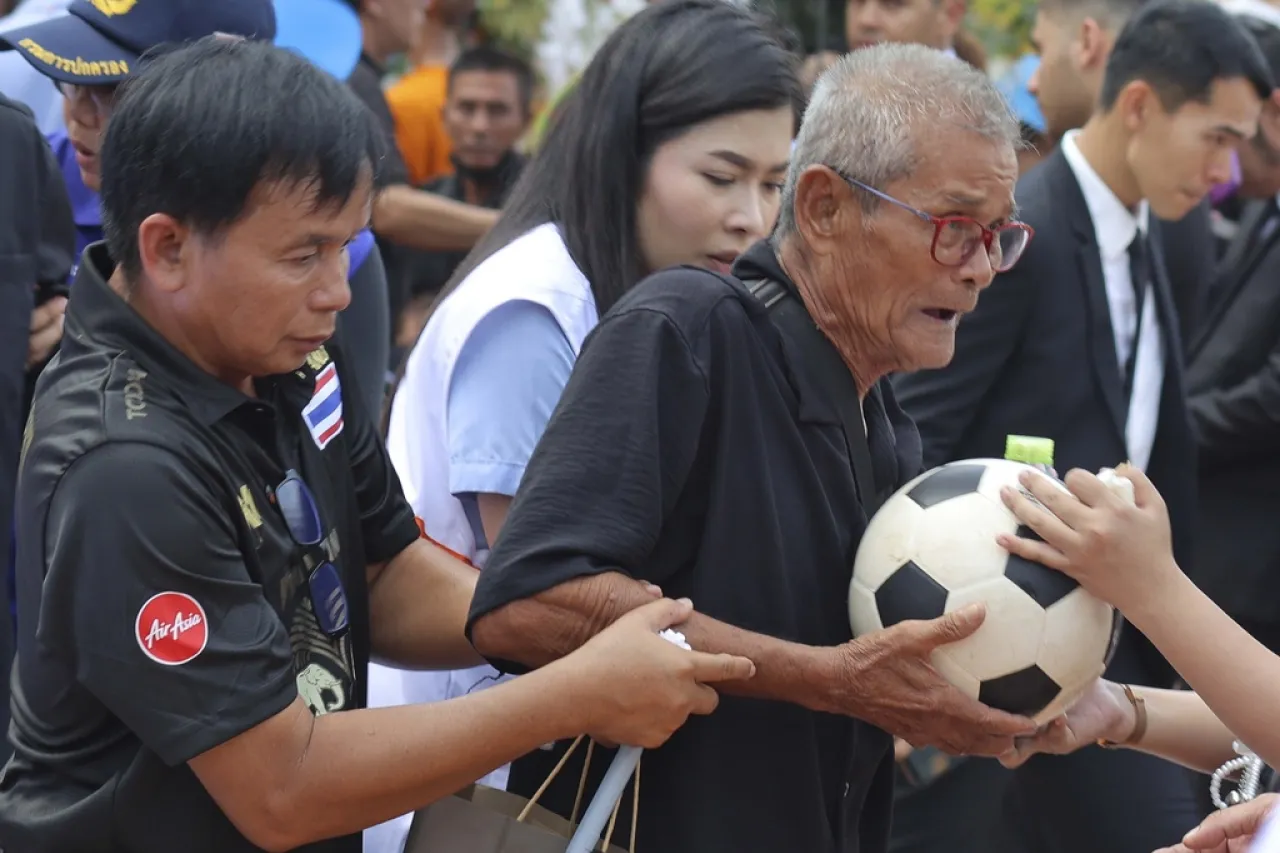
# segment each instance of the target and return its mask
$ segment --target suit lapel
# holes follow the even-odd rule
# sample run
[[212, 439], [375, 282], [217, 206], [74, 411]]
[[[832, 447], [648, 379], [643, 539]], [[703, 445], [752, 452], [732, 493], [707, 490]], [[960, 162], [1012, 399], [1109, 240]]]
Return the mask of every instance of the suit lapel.
[[1210, 292], [1213, 302], [1207, 306], [1208, 317], [1196, 336], [1189, 353], [1189, 360], [1197, 355], [1203, 349], [1230, 309], [1242, 289], [1249, 283], [1253, 271], [1268, 252], [1277, 237], [1276, 231], [1265, 239], [1254, 240], [1252, 246], [1248, 245], [1250, 238], [1259, 226], [1261, 219], [1269, 213], [1271, 208], [1267, 202], [1254, 201], [1246, 208], [1240, 218], [1240, 223], [1233, 240], [1217, 268], [1214, 282]]
[[1059, 148], [1045, 167], [1053, 166], [1058, 172], [1057, 180], [1060, 185], [1059, 197], [1063, 200], [1076, 243], [1078, 272], [1077, 277], [1087, 309], [1089, 352], [1091, 365], [1098, 388], [1120, 437], [1124, 442], [1127, 404], [1124, 396], [1122, 370], [1117, 356], [1103, 270], [1093, 222], [1082, 191], [1068, 162]]
[[1191, 356], [1189, 386], [1194, 390], [1211, 387], [1218, 381], [1221, 370], [1239, 356], [1243, 342], [1254, 340], [1273, 331], [1280, 320], [1280, 298], [1275, 283], [1280, 274], [1280, 228], [1266, 239], [1258, 241], [1258, 246], [1236, 270], [1221, 271], [1233, 276], [1213, 307], [1210, 321], [1199, 336]]

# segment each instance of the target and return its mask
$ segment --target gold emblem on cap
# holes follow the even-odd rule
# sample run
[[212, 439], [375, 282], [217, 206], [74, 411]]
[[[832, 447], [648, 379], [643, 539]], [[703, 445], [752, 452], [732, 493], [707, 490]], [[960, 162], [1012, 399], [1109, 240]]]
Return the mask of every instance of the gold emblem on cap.
[[136, 4], [138, 0], [90, 0], [91, 4], [99, 11], [106, 16], [111, 17], [118, 15], [124, 15], [131, 11]]

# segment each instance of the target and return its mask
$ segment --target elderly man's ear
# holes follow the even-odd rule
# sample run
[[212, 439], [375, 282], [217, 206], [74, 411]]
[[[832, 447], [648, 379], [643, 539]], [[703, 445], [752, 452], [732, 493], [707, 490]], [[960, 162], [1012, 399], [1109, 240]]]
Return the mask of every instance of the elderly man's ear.
[[807, 168], [798, 179], [795, 193], [794, 214], [797, 228], [811, 251], [819, 255], [831, 255], [846, 247], [854, 226], [861, 221], [861, 210], [853, 196], [853, 189], [829, 167], [814, 165]]

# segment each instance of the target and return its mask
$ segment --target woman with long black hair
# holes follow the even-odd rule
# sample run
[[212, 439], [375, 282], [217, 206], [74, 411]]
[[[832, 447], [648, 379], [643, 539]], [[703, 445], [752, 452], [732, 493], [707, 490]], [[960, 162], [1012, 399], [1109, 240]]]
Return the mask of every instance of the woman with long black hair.
[[[482, 567], [531, 455], [566, 382], [583, 341], [605, 311], [648, 273], [683, 263], [727, 272], [738, 254], [772, 231], [801, 104], [797, 57], [767, 19], [722, 0], [673, 0], [647, 8], [620, 26], [602, 46], [558, 111], [536, 157], [528, 164], [496, 227], [480, 243], [448, 283], [408, 360], [389, 415], [388, 449], [411, 502], [432, 538]], [[369, 691], [373, 705], [442, 700], [496, 680], [497, 672], [487, 666], [461, 672], [416, 673], [373, 667]], [[485, 778], [487, 785], [505, 785], [505, 770]]]

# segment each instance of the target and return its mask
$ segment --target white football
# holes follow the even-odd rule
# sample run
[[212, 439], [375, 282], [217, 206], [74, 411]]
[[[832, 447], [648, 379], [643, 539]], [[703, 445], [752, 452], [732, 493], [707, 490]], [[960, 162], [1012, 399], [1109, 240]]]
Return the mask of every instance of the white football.
[[968, 695], [992, 707], [1032, 717], [1042, 723], [1061, 714], [1107, 667], [1121, 623], [1118, 613], [1063, 574], [1006, 552], [995, 540], [999, 532], [1033, 536], [1002, 503], [999, 490], [1007, 484], [1018, 488], [1017, 475], [1031, 467], [1004, 459], [975, 459], [954, 462], [924, 473], [898, 490], [874, 515], [857, 551], [849, 595], [850, 620], [855, 637], [893, 625], [903, 620], [930, 620], [979, 600], [987, 605], [986, 620], [974, 635], [934, 651], [932, 663], [945, 678]]

